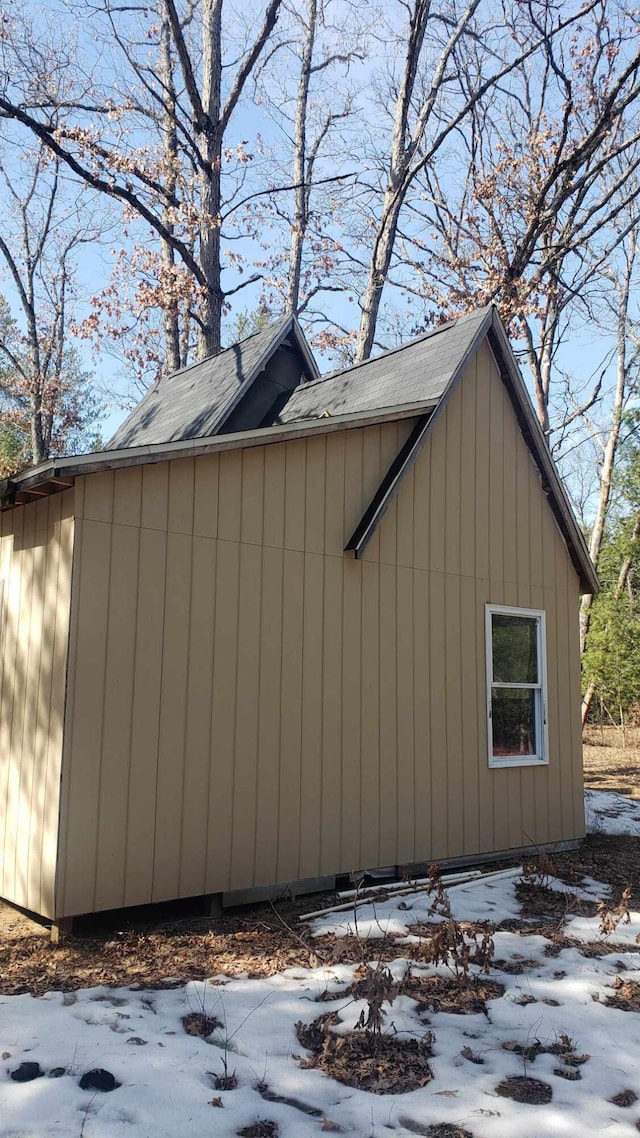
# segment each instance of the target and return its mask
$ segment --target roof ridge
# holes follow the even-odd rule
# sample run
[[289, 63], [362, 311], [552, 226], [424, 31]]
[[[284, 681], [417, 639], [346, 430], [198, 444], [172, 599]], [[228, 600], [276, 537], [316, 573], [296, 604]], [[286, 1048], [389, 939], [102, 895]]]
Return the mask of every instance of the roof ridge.
[[420, 335], [402, 344], [384, 351], [377, 355], [350, 365], [348, 368], [336, 369], [315, 380], [302, 383], [296, 390], [300, 392], [356, 370], [367, 365], [378, 361], [388, 356], [401, 352], [437, 335], [449, 329], [464, 320], [474, 317], [485, 316], [493, 306], [491, 303], [461, 315]]

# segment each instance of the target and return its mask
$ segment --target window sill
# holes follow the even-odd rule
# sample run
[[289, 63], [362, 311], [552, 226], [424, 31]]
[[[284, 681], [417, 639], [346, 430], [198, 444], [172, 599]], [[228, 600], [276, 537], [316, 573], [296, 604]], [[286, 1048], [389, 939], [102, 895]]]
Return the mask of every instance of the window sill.
[[522, 757], [524, 758], [517, 757], [501, 759], [490, 759], [488, 764], [490, 769], [497, 769], [519, 767], [545, 767], [549, 765], [549, 759], [535, 756]]

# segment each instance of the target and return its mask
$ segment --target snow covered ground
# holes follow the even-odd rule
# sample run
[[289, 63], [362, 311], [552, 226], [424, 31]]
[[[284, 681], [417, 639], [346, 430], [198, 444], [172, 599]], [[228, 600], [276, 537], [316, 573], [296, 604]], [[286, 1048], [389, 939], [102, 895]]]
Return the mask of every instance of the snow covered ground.
[[640, 836], [640, 802], [612, 792], [586, 789], [585, 794], [585, 812], [587, 831], [615, 835], [630, 834], [634, 836]]
[[[64, 994], [0, 996], [0, 1137], [5, 1138], [170, 1138], [231, 1137], [260, 1119], [277, 1122], [279, 1138], [302, 1138], [333, 1131], [369, 1138], [427, 1132], [430, 1123], [455, 1123], [479, 1138], [571, 1138], [587, 1133], [637, 1138], [640, 1117], [640, 1014], [606, 1005], [617, 977], [640, 983], [640, 956], [631, 951], [640, 932], [640, 912], [608, 938], [620, 950], [606, 956], [584, 957], [576, 946], [545, 956], [550, 942], [540, 934], [495, 933], [495, 959], [524, 965], [520, 975], [494, 969], [490, 976], [505, 985], [505, 996], [488, 1002], [486, 1016], [419, 1012], [416, 1001], [399, 995], [386, 1013], [385, 1030], [418, 1038], [433, 1030], [433, 1081], [422, 1089], [400, 1095], [376, 1095], [344, 1086], [316, 1070], [302, 1069], [298, 1058], [305, 1055], [293, 1028], [298, 1019], [309, 1024], [325, 1011], [337, 1011], [346, 1029], [354, 1025], [364, 1004], [347, 997], [327, 1004], [315, 1002], [324, 992], [344, 989], [354, 976], [355, 965], [289, 970], [267, 979], [213, 977], [207, 982], [160, 990], [94, 989]], [[429, 918], [430, 897], [418, 893], [357, 910], [357, 930], [362, 937], [380, 936], [383, 929], [399, 934], [398, 959], [389, 966], [399, 979], [407, 969], [402, 946], [415, 940], [408, 927]], [[500, 921], [520, 915], [515, 872], [497, 879], [452, 887], [449, 898], [456, 919]], [[612, 833], [624, 818], [627, 832], [640, 833], [640, 803], [621, 804], [616, 795], [589, 793], [590, 825]], [[582, 1078], [573, 1082], [556, 1073], [564, 1066], [554, 1053], [540, 1053], [532, 1063], [505, 1046], [552, 1045], [564, 1034], [590, 1059], [577, 1068]], [[521, 1105], [495, 1092], [504, 1077], [526, 1074], [550, 1084], [554, 1096], [548, 1105]], [[597, 919], [570, 915], [563, 931], [578, 942], [602, 942]], [[107, 1068], [122, 1086], [108, 1094], [79, 1088], [81, 1074], [93, 1068]], [[354, 932], [354, 912], [329, 915], [313, 922], [313, 934]], [[215, 1017], [219, 1024], [206, 1040], [186, 1033], [181, 1020], [193, 1012]], [[38, 1061], [45, 1075], [25, 1084], [14, 1083], [9, 1076], [23, 1061]], [[588, 880], [578, 894], [586, 898], [606, 897], [607, 887]], [[616, 1106], [607, 1100], [628, 1089], [639, 1096], [632, 1107]], [[225, 1071], [237, 1076], [236, 1089], [218, 1090], [216, 1080]], [[413, 967], [415, 975], [450, 975], [445, 967]], [[467, 1047], [481, 1064], [462, 1056]]]

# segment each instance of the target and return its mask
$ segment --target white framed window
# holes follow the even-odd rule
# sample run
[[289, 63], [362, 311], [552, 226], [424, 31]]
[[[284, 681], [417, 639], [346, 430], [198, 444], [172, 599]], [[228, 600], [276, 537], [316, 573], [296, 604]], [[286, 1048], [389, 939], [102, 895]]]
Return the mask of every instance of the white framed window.
[[548, 758], [545, 611], [486, 604], [486, 642], [488, 757], [490, 767], [502, 767], [547, 764]]

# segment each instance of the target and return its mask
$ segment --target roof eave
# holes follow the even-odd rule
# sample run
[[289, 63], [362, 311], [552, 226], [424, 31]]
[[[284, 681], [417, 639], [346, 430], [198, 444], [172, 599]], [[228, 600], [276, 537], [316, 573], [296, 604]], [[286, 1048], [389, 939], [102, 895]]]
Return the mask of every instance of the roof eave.
[[335, 416], [325, 416], [245, 431], [165, 443], [151, 444], [49, 460], [36, 467], [27, 468], [14, 476], [0, 481], [0, 503], [6, 506], [12, 504], [7, 500], [17, 492], [59, 479], [72, 479], [80, 475], [106, 470], [148, 464], [221, 451], [268, 445], [297, 438], [329, 433], [381, 423], [417, 417], [434, 409], [438, 401], [431, 399], [424, 401]]
[[503, 376], [509, 383], [510, 389], [516, 400], [520, 426], [529, 447], [535, 458], [543, 478], [543, 488], [549, 499], [579, 578], [582, 592], [595, 595], [600, 591], [600, 583], [583, 535], [576, 521], [571, 505], [552, 458], [543, 431], [533, 408], [509, 340], [496, 308], [494, 308], [488, 337], [489, 343]]

